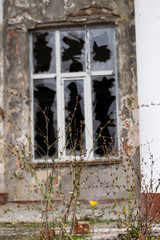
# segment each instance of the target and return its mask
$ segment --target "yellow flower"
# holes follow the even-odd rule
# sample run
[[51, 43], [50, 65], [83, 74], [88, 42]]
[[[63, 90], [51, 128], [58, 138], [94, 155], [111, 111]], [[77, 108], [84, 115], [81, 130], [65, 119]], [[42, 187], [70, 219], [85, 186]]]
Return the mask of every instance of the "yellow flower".
[[126, 214], [126, 208], [124, 206], [122, 211], [125, 216]]
[[13, 225], [16, 225], [14, 224], [16, 223], [12, 222]]
[[95, 201], [90, 200], [92, 201], [89, 201], [90, 205], [93, 207], [97, 205], [99, 203]]

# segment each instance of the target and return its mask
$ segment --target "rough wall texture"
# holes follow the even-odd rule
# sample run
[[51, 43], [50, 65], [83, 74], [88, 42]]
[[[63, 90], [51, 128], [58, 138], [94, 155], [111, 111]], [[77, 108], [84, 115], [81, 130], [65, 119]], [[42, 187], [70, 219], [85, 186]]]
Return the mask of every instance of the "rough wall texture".
[[4, 192], [4, 174], [5, 170], [4, 153], [4, 104], [2, 91], [4, 87], [3, 76], [4, 78], [4, 60], [3, 62], [4, 56], [3, 39], [3, 9], [1, 1], [0, 3], [0, 183], [1, 181], [0, 188], [0, 192]]
[[[11, 151], [15, 153], [16, 157], [7, 152], [6, 162], [7, 166], [6, 187], [8, 190], [10, 200], [29, 200], [27, 189], [25, 192], [26, 179], [29, 184], [33, 182], [29, 173], [21, 169], [18, 162], [16, 144], [27, 143], [25, 135], [31, 135], [30, 112], [30, 107], [28, 98], [30, 98], [29, 55], [29, 31], [38, 28], [43, 27], [85, 24], [88, 23], [114, 23], [116, 28], [117, 48], [117, 58], [119, 109], [119, 123], [120, 139], [122, 151], [121, 159], [123, 163], [112, 164], [111, 168], [108, 164], [89, 166], [91, 172], [87, 184], [84, 188], [81, 195], [81, 199], [108, 199], [113, 198], [113, 192], [111, 191], [113, 180], [113, 174], [111, 177], [111, 170], [120, 176], [120, 183], [123, 187], [126, 183], [123, 167], [126, 163], [126, 159], [131, 158], [137, 171], [139, 169], [138, 132], [137, 94], [136, 69], [134, 11], [134, 0], [37, 0], [6, 0], [4, 6], [4, 23], [5, 74], [5, 82], [6, 88], [10, 93], [5, 93], [5, 98], [7, 103], [6, 110], [9, 116], [6, 120], [6, 134], [8, 143], [13, 143]], [[59, 185], [62, 189], [62, 192], [67, 194], [70, 188], [69, 183], [70, 182], [69, 167], [63, 167], [61, 170], [62, 173], [59, 178]], [[38, 169], [38, 175], [43, 181], [45, 174], [45, 170]], [[14, 93], [19, 92], [18, 98]], [[30, 199], [36, 197], [31, 194]], [[119, 192], [118, 198], [122, 197]], [[22, 133], [19, 128], [24, 132]]]

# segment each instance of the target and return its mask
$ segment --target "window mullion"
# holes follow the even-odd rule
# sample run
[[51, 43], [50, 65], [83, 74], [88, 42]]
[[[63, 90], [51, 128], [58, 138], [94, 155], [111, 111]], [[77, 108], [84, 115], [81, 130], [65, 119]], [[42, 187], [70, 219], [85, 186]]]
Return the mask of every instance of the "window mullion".
[[57, 88], [57, 120], [58, 138], [58, 157], [60, 160], [64, 153], [63, 149], [64, 147], [64, 135], [63, 113], [62, 108], [63, 110], [63, 87], [61, 82], [61, 78], [60, 74], [61, 68], [60, 63], [61, 65], [60, 52], [60, 31], [58, 30], [56, 30], [55, 33], [56, 56], [56, 66], [57, 82], [56, 80]]
[[86, 40], [85, 38], [86, 46], [86, 67], [87, 75], [85, 80], [86, 80], [84, 85], [84, 89], [85, 107], [85, 122], [86, 126], [85, 131], [86, 141], [87, 159], [89, 159], [89, 160], [93, 159], [93, 153], [92, 149], [93, 143], [92, 117], [92, 107], [91, 102], [92, 104], [91, 95], [91, 86], [90, 69], [90, 45], [89, 34], [89, 30], [86, 26]]
[[[120, 141], [120, 121], [118, 112], [119, 114], [119, 101], [118, 86], [118, 76], [117, 61], [117, 55], [116, 50], [114, 54], [115, 64], [115, 68], [114, 68], [116, 83], [116, 106], [117, 120], [116, 125], [117, 123], [117, 139], [116, 137], [117, 145], [117, 149], [120, 149], [121, 142]], [[116, 32], [114, 32], [114, 38], [113, 40], [115, 44], [116, 42]]]
[[115, 75], [115, 71], [113, 70], [108, 70], [104, 71], [91, 71], [90, 75], [92, 76], [96, 76], [109, 75], [107, 76]]
[[31, 76], [35, 79], [46, 79], [47, 77], [47, 79], [51, 78], [55, 78], [56, 76], [56, 75], [54, 72], [53, 74], [51, 73], [47, 74], [34, 74]]
[[[34, 123], [34, 93], [33, 80], [34, 82], [33, 75], [33, 59], [32, 55], [33, 49], [33, 41], [32, 34], [30, 34], [29, 37], [30, 42], [30, 46], [29, 50], [30, 50], [29, 66], [31, 70], [30, 75], [31, 82], [30, 87], [30, 99], [32, 100], [31, 105], [31, 122]], [[31, 139], [32, 143], [31, 146], [31, 151], [33, 154], [33, 162], [35, 159], [35, 155], [34, 146], [35, 142], [34, 135], [34, 124], [32, 124], [31, 131]]]

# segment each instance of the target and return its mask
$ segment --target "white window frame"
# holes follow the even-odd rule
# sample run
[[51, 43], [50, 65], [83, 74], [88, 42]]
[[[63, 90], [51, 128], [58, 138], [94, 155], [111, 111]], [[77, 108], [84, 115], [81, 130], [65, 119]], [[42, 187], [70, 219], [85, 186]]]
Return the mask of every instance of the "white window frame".
[[[31, 122], [33, 123], [31, 127], [31, 136], [32, 148], [33, 162], [38, 163], [43, 163], [45, 159], [35, 159], [34, 154], [34, 98], [33, 94], [34, 90], [33, 84], [34, 80], [39, 79], [45, 79], [56, 78], [57, 94], [57, 128], [59, 135], [58, 154], [58, 158], [53, 161], [57, 162], [66, 161], [71, 161], [75, 160], [75, 156], [66, 156], [65, 151], [65, 120], [64, 113], [63, 109], [65, 108], [64, 103], [64, 93], [63, 89], [65, 80], [72, 80], [72, 78], [77, 79], [85, 79], [84, 83], [84, 105], [85, 127], [85, 140], [87, 152], [88, 153], [84, 159], [86, 161], [98, 160], [102, 161], [106, 158], [102, 157], [94, 157], [93, 150], [93, 136], [92, 113], [92, 100], [91, 91], [88, 91], [88, 89], [91, 89], [91, 77], [96, 76], [115, 76], [116, 92], [116, 101], [117, 123], [117, 144], [119, 150], [120, 144], [119, 132], [118, 105], [118, 91], [117, 70], [116, 47], [115, 48], [114, 61], [115, 59], [115, 67], [113, 70], [99, 71], [92, 71], [89, 69], [90, 63], [86, 68], [86, 72], [77, 72], [61, 73], [60, 58], [60, 31], [65, 28], [60, 28], [58, 29], [56, 28], [51, 30], [47, 29], [37, 30], [33, 32], [51, 31], [55, 31], [55, 43], [56, 49], [55, 47], [56, 61], [56, 73], [52, 73], [36, 74], [33, 73], [33, 58], [32, 56], [33, 52], [32, 33], [30, 33], [29, 38], [30, 46], [29, 50], [30, 60], [30, 86], [31, 108]], [[89, 30], [89, 26], [85, 26], [86, 32], [85, 41], [86, 50], [85, 48], [86, 54], [87, 52], [85, 62], [90, 62]], [[115, 28], [109, 25], [99, 25], [102, 27], [111, 28]], [[116, 159], [119, 157], [114, 156], [110, 156], [109, 159]], [[83, 28], [69, 27], [66, 29], [79, 29]], [[114, 41], [116, 45], [116, 33], [114, 33]], [[52, 159], [48, 159], [48, 163], [53, 163]], [[98, 26], [91, 25], [92, 29], [93, 28]], [[80, 157], [76, 157], [76, 161], [80, 159]]]

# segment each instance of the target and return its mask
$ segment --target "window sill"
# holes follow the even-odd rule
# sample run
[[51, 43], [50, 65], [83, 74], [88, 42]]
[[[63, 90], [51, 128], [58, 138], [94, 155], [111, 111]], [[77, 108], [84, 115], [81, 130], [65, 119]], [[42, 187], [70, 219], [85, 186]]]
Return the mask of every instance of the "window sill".
[[36, 162], [34, 161], [35, 168], [43, 168], [50, 167], [48, 168], [55, 166], [62, 166], [66, 167], [70, 165], [72, 163], [77, 165], [84, 164], [88, 166], [101, 165], [112, 165], [121, 163], [122, 159], [117, 157], [116, 158], [112, 158], [112, 157], [108, 159], [101, 158], [97, 158], [93, 160], [85, 160], [81, 161], [83, 160], [78, 160], [75, 162], [71, 160], [65, 161], [67, 160], [60, 160], [62, 161], [56, 160], [54, 162], [48, 161], [48, 163], [44, 162], [45, 161], [41, 162]]

